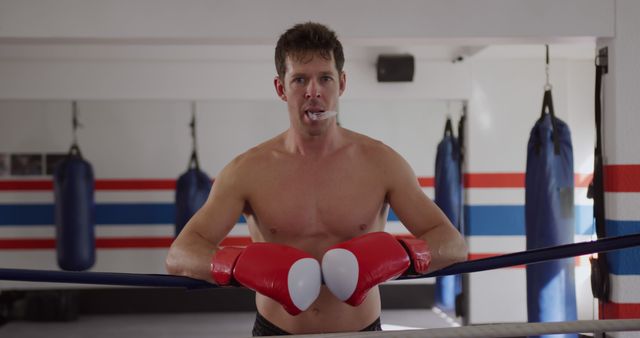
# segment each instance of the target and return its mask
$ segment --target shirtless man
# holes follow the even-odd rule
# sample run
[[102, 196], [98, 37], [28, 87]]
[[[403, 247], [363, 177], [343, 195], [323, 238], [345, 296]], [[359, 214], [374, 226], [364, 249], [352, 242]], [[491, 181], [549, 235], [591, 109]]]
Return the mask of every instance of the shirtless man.
[[[342, 47], [333, 31], [320, 24], [306, 23], [294, 26], [281, 36], [276, 47], [276, 66], [278, 75], [274, 79], [275, 92], [287, 104], [290, 126], [286, 131], [236, 157], [217, 176], [208, 200], [189, 222], [172, 244], [166, 262], [168, 272], [221, 284], [236, 282], [243, 285], [268, 284], [273, 290], [263, 290], [264, 285], [250, 288], [256, 290], [257, 317], [254, 334], [342, 332], [380, 329], [381, 302], [376, 280], [363, 288], [360, 300], [341, 300], [338, 295], [341, 291], [318, 285], [317, 295], [311, 295], [310, 307], [299, 309], [291, 305], [292, 290], [287, 288], [287, 276], [278, 276], [281, 272], [252, 273], [271, 269], [272, 264], [285, 264], [287, 270], [297, 258], [309, 256], [309, 262], [321, 262], [327, 250], [340, 243], [354, 239], [351, 251], [364, 257], [359, 263], [367, 261], [369, 254], [383, 254], [388, 261], [369, 262], [373, 267], [390, 266], [400, 259], [417, 265], [409, 247], [397, 257], [390, 248], [396, 240], [378, 236], [384, 230], [390, 206], [400, 220], [414, 236], [426, 242], [426, 246], [416, 248], [418, 258], [427, 245], [431, 256], [429, 272], [466, 259], [467, 247], [462, 237], [436, 205], [423, 193], [411, 168], [401, 156], [383, 143], [338, 126], [335, 117], [325, 112], [339, 111], [339, 98], [347, 87]], [[235, 224], [241, 214], [245, 216], [253, 242], [248, 248], [255, 248], [252, 254], [238, 257], [244, 251], [226, 251], [218, 246]], [[405, 266], [389, 274], [394, 278], [405, 270]], [[318, 267], [327, 281], [328, 267]], [[211, 270], [216, 270], [218, 274], [215, 280]], [[285, 253], [280, 245], [293, 253]]]

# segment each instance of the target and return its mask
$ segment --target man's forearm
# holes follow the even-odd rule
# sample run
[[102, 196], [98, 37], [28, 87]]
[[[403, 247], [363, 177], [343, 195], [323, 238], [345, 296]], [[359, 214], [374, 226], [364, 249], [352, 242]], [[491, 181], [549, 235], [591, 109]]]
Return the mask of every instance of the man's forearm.
[[454, 228], [448, 225], [442, 225], [434, 228], [419, 237], [427, 243], [431, 251], [432, 257], [431, 263], [429, 271], [433, 271], [438, 270], [454, 263], [467, 260], [468, 254], [467, 246], [461, 234]]
[[[166, 266], [167, 272], [171, 274], [184, 276], [213, 282], [211, 274], [211, 259], [218, 248], [203, 239], [190, 239], [182, 237], [175, 240], [170, 249], [166, 259]], [[198, 236], [191, 233], [190, 236]]]

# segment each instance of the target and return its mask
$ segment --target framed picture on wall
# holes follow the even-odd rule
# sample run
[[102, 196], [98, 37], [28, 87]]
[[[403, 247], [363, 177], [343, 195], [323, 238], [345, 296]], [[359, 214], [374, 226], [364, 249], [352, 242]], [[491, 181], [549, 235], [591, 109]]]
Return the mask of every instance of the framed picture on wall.
[[9, 166], [8, 162], [8, 158], [7, 154], [1, 153], [0, 154], [0, 176], [4, 176], [7, 175], [9, 170], [8, 166]]
[[43, 174], [43, 165], [42, 154], [24, 153], [17, 154], [11, 154], [10, 165], [11, 170], [10, 171], [11, 175], [20, 176], [37, 176]]
[[66, 153], [47, 153], [49, 154], [45, 154], [45, 169], [46, 175], [53, 175], [55, 168], [67, 155]]

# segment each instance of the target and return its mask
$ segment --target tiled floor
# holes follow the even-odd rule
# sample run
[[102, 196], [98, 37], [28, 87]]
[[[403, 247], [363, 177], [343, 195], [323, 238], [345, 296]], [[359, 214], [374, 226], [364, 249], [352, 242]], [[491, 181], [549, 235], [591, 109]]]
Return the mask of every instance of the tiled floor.
[[[0, 328], [0, 337], [19, 338], [45, 337], [50, 338], [144, 338], [220, 338], [249, 337], [256, 313], [242, 312], [228, 313], [161, 314], [140, 315], [81, 316], [77, 321], [52, 323], [17, 321], [10, 322]], [[456, 324], [437, 311], [427, 310], [384, 310], [382, 316], [383, 330], [394, 330], [416, 328], [425, 328], [448, 327]]]

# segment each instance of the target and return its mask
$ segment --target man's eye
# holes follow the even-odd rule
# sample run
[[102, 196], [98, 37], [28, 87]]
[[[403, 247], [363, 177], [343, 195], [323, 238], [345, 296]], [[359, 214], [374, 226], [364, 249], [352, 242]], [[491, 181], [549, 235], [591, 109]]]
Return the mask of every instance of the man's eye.
[[295, 83], [299, 84], [303, 84], [305, 81], [305, 79], [301, 77], [296, 77], [298, 78], [294, 78], [293, 81]]
[[321, 78], [323, 82], [328, 82], [332, 80], [333, 80], [333, 78], [329, 76], [324, 76]]

